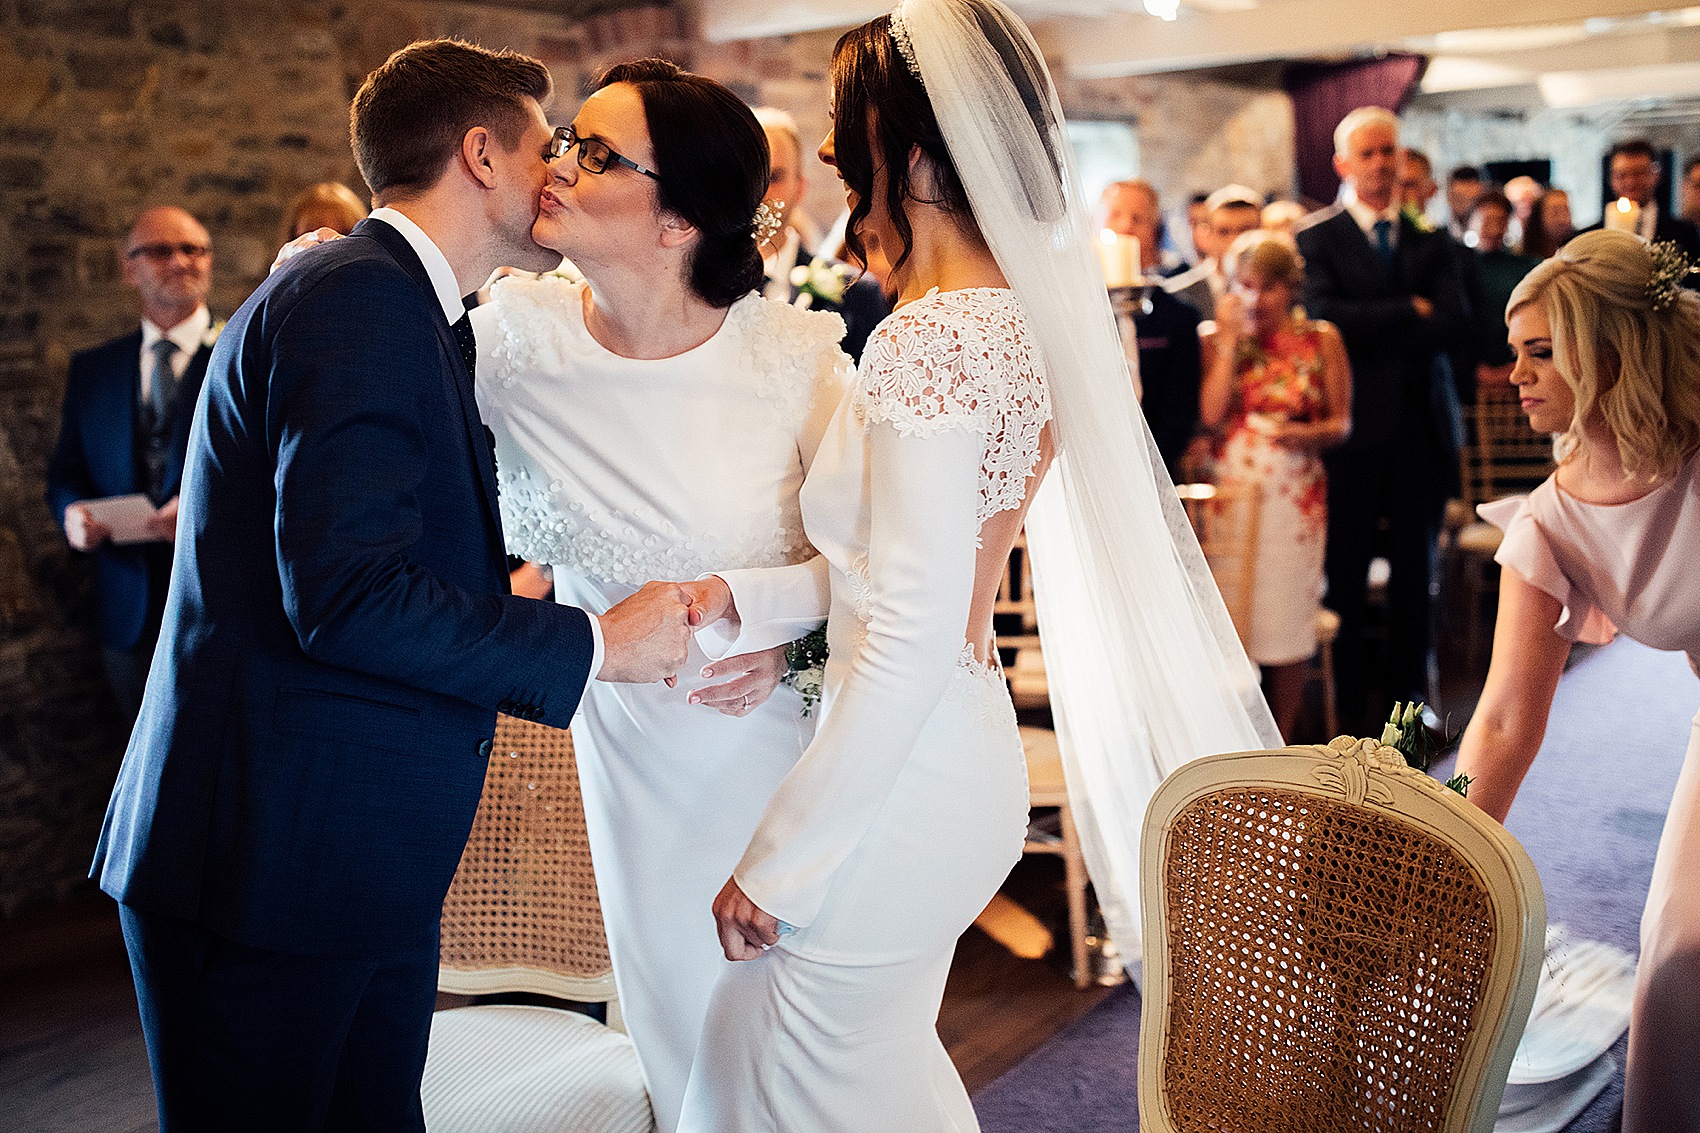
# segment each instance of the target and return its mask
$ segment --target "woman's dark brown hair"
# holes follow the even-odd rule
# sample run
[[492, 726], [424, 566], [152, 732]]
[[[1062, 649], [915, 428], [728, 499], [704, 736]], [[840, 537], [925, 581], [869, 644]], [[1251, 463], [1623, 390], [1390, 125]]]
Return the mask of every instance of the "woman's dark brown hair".
[[469, 129], [486, 126], [505, 149], [515, 148], [531, 121], [525, 100], [546, 104], [552, 89], [549, 73], [540, 61], [509, 51], [493, 51], [457, 40], [441, 39], [414, 43], [400, 49], [368, 76], [352, 102], [350, 113], [351, 141], [359, 168], [378, 204], [427, 191], [437, 183]]
[[[867, 255], [856, 228], [870, 214], [879, 171], [887, 173], [883, 204], [903, 246], [894, 257], [886, 250], [894, 272], [909, 258], [914, 234], [902, 207], [906, 201], [940, 206], [963, 226], [977, 230], [969, 199], [921, 80], [911, 72], [892, 38], [890, 16], [882, 16], [844, 34], [835, 46], [832, 65], [835, 160], [846, 184], [858, 197], [847, 223], [846, 244], [860, 259]], [[977, 22], [989, 48], [1001, 58], [1005, 73], [1028, 112], [1049, 157], [1048, 168], [1017, 170], [1032, 218], [1047, 222], [1056, 220], [1063, 211], [1059, 156], [1054, 149], [1057, 124], [1051, 117], [1044, 64], [1023, 40], [1013, 35], [996, 12], [971, 0], [964, 5]], [[932, 195], [920, 196], [910, 175], [909, 156], [917, 146], [922, 153]]]
[[769, 178], [769, 151], [765, 133], [750, 108], [724, 85], [660, 59], [647, 59], [613, 65], [597, 79], [596, 90], [621, 82], [635, 87], [642, 102], [655, 159], [659, 207], [688, 221], [701, 234], [689, 266], [689, 283], [697, 295], [712, 305], [725, 308], [761, 285], [765, 273], [754, 230], [755, 213], [763, 201]]
[[[881, 16], [844, 34], [835, 45], [831, 71], [834, 94], [834, 144], [837, 169], [857, 198], [846, 225], [845, 245], [861, 260], [867, 254], [857, 227], [868, 216], [873, 205], [877, 174], [883, 169], [887, 175], [883, 203], [901, 242], [901, 249], [885, 249], [893, 271], [899, 270], [911, 254], [913, 233], [903, 208], [906, 200], [941, 205], [952, 214], [971, 220], [970, 206], [923, 85], [908, 69], [890, 34], [890, 16]], [[918, 146], [930, 167], [933, 197], [917, 196], [910, 177], [909, 154]]]

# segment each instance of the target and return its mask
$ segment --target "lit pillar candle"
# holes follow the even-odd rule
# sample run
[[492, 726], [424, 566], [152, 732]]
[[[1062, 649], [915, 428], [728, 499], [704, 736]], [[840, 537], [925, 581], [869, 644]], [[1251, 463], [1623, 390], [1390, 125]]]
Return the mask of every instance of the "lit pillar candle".
[[1140, 281], [1140, 247], [1137, 238], [1106, 228], [1101, 231], [1098, 252], [1107, 287], [1116, 288], [1137, 286]]
[[1627, 198], [1620, 198], [1606, 209], [1604, 219], [1604, 228], [1639, 234], [1641, 215], [1641, 206]]

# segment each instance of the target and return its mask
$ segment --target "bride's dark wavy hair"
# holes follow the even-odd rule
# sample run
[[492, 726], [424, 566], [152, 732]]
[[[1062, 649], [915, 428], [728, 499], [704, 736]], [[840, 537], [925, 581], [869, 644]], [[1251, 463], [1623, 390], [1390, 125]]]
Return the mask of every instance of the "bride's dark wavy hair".
[[[971, 223], [973, 218], [964, 187], [952, 161], [924, 87], [908, 69], [890, 34], [890, 16], [881, 16], [844, 34], [835, 46], [831, 69], [834, 98], [834, 144], [836, 165], [845, 183], [858, 197], [846, 224], [845, 244], [858, 259], [866, 263], [866, 250], [858, 229], [872, 209], [877, 172], [887, 171], [884, 206], [902, 242], [901, 250], [885, 249], [894, 272], [909, 259], [914, 234], [903, 209], [905, 201], [942, 205], [950, 214]], [[917, 196], [910, 178], [909, 153], [918, 146], [930, 165], [936, 199]]]
[[[858, 197], [846, 224], [845, 244], [863, 262], [867, 253], [857, 229], [871, 211], [878, 171], [888, 172], [884, 204], [903, 246], [895, 257], [886, 249], [893, 271], [903, 265], [912, 251], [913, 232], [903, 209], [905, 200], [941, 206], [961, 223], [977, 230], [977, 222], [923, 84], [909, 69], [891, 35], [889, 14], [846, 32], [835, 44], [831, 70], [834, 95], [834, 159], [845, 183]], [[1000, 56], [1051, 157], [1050, 171], [1021, 171], [1035, 216], [1053, 217], [1062, 207], [1055, 148], [1057, 125], [1050, 117], [1046, 95], [1032, 86], [1028, 74], [1044, 75], [1043, 65], [979, 5], [970, 5], [983, 33]], [[929, 168], [936, 197], [917, 196], [910, 174], [909, 154], [918, 146]]]
[[612, 65], [597, 78], [594, 90], [625, 82], [636, 88], [642, 103], [655, 156], [659, 207], [688, 221], [701, 234], [688, 266], [689, 285], [706, 303], [725, 308], [761, 285], [765, 273], [754, 230], [754, 218], [768, 187], [770, 157], [765, 132], [747, 105], [722, 84], [661, 59], [644, 59]]

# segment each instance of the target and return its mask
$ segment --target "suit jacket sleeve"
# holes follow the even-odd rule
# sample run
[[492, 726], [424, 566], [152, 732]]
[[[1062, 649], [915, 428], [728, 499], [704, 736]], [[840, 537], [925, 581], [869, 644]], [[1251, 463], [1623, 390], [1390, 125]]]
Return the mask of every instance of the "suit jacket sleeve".
[[[276, 554], [286, 612], [303, 650], [323, 663], [378, 675], [488, 707], [514, 711], [565, 728], [588, 680], [593, 643], [588, 617], [580, 609], [450, 585], [409, 556], [432, 521], [421, 493], [431, 461], [473, 460], [471, 449], [460, 441], [461, 410], [443, 376], [444, 360], [428, 307], [401, 299], [376, 265], [350, 265], [307, 293], [278, 325], [272, 355], [267, 441], [275, 446]], [[491, 555], [485, 531], [476, 526], [463, 534], [465, 555]], [[445, 431], [458, 443], [443, 447]]]
[[46, 471], [46, 499], [56, 524], [63, 529], [66, 510], [70, 504], [99, 495], [89, 472], [82, 435], [76, 416], [86, 378], [86, 365], [81, 357], [72, 359], [67, 379], [67, 388], [62, 410], [61, 432]]

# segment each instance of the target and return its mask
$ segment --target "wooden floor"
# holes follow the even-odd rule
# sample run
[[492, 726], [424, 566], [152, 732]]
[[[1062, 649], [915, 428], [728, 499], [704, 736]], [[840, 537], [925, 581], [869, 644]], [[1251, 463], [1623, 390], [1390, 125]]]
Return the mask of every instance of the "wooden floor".
[[[90, 891], [59, 907], [0, 926], [0, 1128], [18, 1133], [149, 1133], [157, 1129], [152, 1091], [130, 975], [112, 901]], [[1013, 1066], [1058, 1029], [1090, 1009], [1108, 989], [1076, 990], [1066, 970], [1066, 920], [1059, 859], [1033, 858], [1021, 863], [1004, 891], [1056, 932], [1062, 958], [1020, 959], [976, 928], [963, 937], [952, 971], [939, 1024], [940, 1033], [971, 1092]]]

